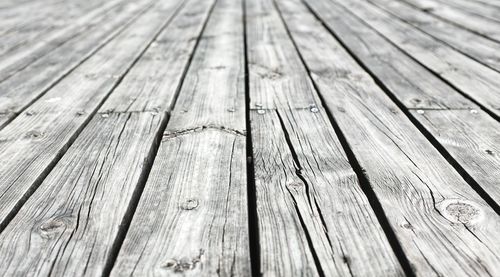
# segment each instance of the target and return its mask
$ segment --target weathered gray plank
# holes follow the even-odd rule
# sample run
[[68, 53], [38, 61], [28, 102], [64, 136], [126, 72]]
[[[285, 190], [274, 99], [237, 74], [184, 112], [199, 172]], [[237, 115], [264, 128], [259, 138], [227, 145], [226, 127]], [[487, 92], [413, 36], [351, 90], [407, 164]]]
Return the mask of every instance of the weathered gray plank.
[[440, 20], [408, 5], [403, 2], [391, 0], [372, 0], [372, 2], [385, 9], [390, 12], [393, 16], [397, 17], [439, 40], [444, 42], [451, 47], [500, 72], [500, 56], [499, 51], [500, 47], [500, 43], [495, 42], [442, 20]]
[[[495, 242], [499, 234], [500, 217], [463, 179], [387, 96], [357, 64], [341, 46], [319, 23], [312, 20], [306, 21], [303, 16], [299, 20], [303, 24], [289, 25], [290, 31], [330, 112], [331, 112], [378, 199], [397, 238], [413, 269], [418, 276], [442, 276], [499, 275], [497, 264], [500, 260], [500, 246]], [[310, 1], [309, 3], [319, 15], [335, 13], [335, 4], [327, 1]], [[335, 16], [341, 17], [346, 13], [343, 11]]]
[[[472, 13], [486, 17], [493, 20], [500, 21], [500, 7], [492, 5], [488, 5], [484, 3], [472, 1], [456, 0], [447, 1], [446, 2], [440, 1], [441, 3], [449, 5], [463, 10], [467, 12]], [[500, 2], [496, 3], [500, 4]]]
[[2, 39], [0, 50], [0, 58], [8, 53], [8, 52], [18, 48], [25, 47], [37, 40], [42, 40], [47, 35], [59, 29], [64, 28], [76, 19], [82, 17], [96, 9], [100, 8], [102, 4], [95, 0], [87, 1], [62, 1], [45, 3], [37, 7], [27, 7], [15, 12], [9, 17], [9, 15], [0, 15], [2, 19], [2, 28], [0, 28], [0, 35]]
[[51, 51], [14, 75], [0, 83], [0, 129], [3, 127], [23, 110], [81, 63], [88, 58], [122, 31], [151, 5], [148, 1], [137, 1], [134, 5], [130, 5], [108, 20], [95, 28], [73, 38], [60, 47]]
[[445, 44], [436, 40], [428, 35], [417, 30], [410, 25], [395, 19], [382, 10], [366, 2], [356, 1], [337, 0], [336, 3], [340, 3], [353, 13], [394, 43], [405, 52], [416, 59], [438, 75], [451, 83], [456, 87], [498, 116], [500, 116], [500, 73], [493, 70], [485, 66], [454, 50]]
[[486, 7], [500, 7], [500, 2], [499, 2], [495, 0], [473, 0], [473, 2], [481, 3], [482, 4]]
[[321, 19], [361, 61], [368, 66], [370, 71], [378, 76], [386, 86], [391, 88], [395, 87], [406, 88], [397, 90], [397, 98], [404, 106], [410, 109], [474, 109], [478, 107], [445, 83], [390, 42], [355, 16], [350, 13], [341, 6], [324, 2], [306, 2], [319, 15]]
[[441, 3], [430, 0], [402, 0], [424, 11], [451, 22], [462, 27], [478, 33], [494, 40], [500, 41], [500, 27], [499, 22], [477, 15], [473, 14], [469, 12], [445, 5]]
[[[211, 1], [189, 1], [156, 40], [157, 44], [148, 49], [112, 94], [115, 99], [127, 99], [140, 96], [143, 103], [161, 106], [150, 109], [141, 104], [138, 109], [121, 110], [121, 102], [109, 101], [100, 109], [100, 113], [94, 117], [37, 190], [21, 209], [0, 236], [0, 253], [8, 253], [10, 248], [18, 249], [0, 259], [0, 271], [4, 274], [26, 274], [43, 276], [49, 273], [60, 276], [102, 275], [105, 266], [112, 261], [117, 239], [131, 215], [131, 201], [137, 201], [142, 188], [141, 183], [145, 178], [154, 157], [154, 150], [165, 121], [166, 112], [171, 104], [195, 43], [192, 38], [198, 35], [211, 7]], [[166, 59], [172, 62], [172, 68], [160, 67]], [[157, 70], [143, 70], [157, 67]]]
[[106, 117], [96, 116], [85, 129], [54, 170], [44, 181], [40, 188], [24, 206], [14, 219], [0, 235], [0, 271], [3, 276], [97, 276], [101, 274], [113, 251], [113, 242], [119, 231], [131, 197], [136, 193], [136, 186], [151, 157], [148, 156], [160, 126], [162, 116], [145, 113], [131, 113], [129, 114], [111, 114]]
[[[259, 229], [261, 274], [268, 276], [318, 276], [394, 276], [403, 275], [402, 270], [345, 154], [332, 126], [318, 100], [318, 96], [275, 8], [272, 0], [247, 1], [248, 48], [250, 104], [253, 110], [250, 115], [252, 126], [252, 139], [255, 169], [255, 180]], [[290, 14], [298, 13], [297, 5], [282, 3]], [[302, 25], [302, 17], [290, 19], [287, 12], [286, 16], [295, 25]]]
[[481, 110], [429, 110], [423, 111], [411, 110], [412, 113], [419, 121], [443, 146], [451, 155], [499, 206], [500, 204], [500, 190], [498, 189], [500, 185], [500, 124], [495, 120]]
[[69, 25], [64, 28], [56, 30], [45, 35], [43, 39], [36, 40], [32, 43], [28, 43], [27, 47], [17, 47], [0, 57], [0, 80], [4, 80], [11, 76], [21, 69], [25, 67], [40, 57], [51, 51], [55, 48], [63, 44], [69, 39], [88, 29], [98, 25], [107, 20], [109, 16], [114, 16], [116, 12], [120, 12], [126, 4], [121, 2], [121, 0], [107, 2], [97, 9], [84, 15], [83, 16], [72, 21]]
[[199, 43], [183, 84], [176, 104], [164, 135], [150, 175], [128, 232], [112, 272], [111, 276], [136, 275], [171, 275], [181, 273], [186, 276], [250, 276], [250, 270], [246, 184], [246, 170], [243, 43], [242, 1], [218, 0]]
[[[498, 134], [499, 124], [471, 102], [464, 98], [450, 87], [403, 53], [377, 33], [340, 7], [332, 5], [327, 6], [315, 5], [315, 10], [329, 9], [330, 13], [322, 12], [322, 17], [327, 25], [348, 48], [407, 109], [411, 110], [415, 117], [442, 145], [466, 171], [496, 202], [500, 204], [500, 199], [498, 187], [498, 179], [494, 168], [500, 168], [500, 163], [495, 155], [498, 142]], [[489, 175], [484, 172], [494, 172]]]
[[30, 107], [29, 112], [20, 115], [0, 132], [0, 227], [4, 227], [12, 212], [17, 210], [41, 181], [81, 129], [99, 107], [103, 101], [159, 32], [164, 28], [170, 18], [179, 8], [180, 2], [158, 2], [151, 10], [142, 15], [128, 28], [76, 69]]

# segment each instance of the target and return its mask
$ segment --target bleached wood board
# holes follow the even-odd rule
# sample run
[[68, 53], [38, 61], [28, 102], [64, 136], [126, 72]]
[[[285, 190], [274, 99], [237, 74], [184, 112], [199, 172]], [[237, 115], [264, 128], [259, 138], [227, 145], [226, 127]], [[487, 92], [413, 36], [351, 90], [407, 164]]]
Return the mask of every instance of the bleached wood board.
[[[25, 8], [18, 12], [13, 14], [11, 18], [7, 16], [1, 16], [1, 22], [0, 35], [2, 39], [0, 50], [0, 57], [7, 55], [11, 51], [20, 48], [29, 46], [37, 41], [42, 40], [51, 33], [64, 28], [71, 24], [75, 19], [82, 17], [95, 10], [101, 8], [102, 4], [95, 0], [87, 1], [67, 1], [49, 2], [37, 7], [29, 8]], [[2, 31], [5, 27], [6, 30]]]
[[481, 63], [486, 65], [495, 70], [500, 72], [500, 56], [499, 51], [500, 47], [500, 43], [492, 41], [488, 39], [452, 24], [432, 16], [400, 1], [390, 0], [372, 0], [371, 2], [388, 11], [394, 16], [399, 18], [409, 24], [432, 36], [437, 39], [444, 42], [451, 47], [459, 51]]
[[[464, 180], [424, 136], [375, 83], [369, 75], [354, 61], [340, 44], [323, 28], [321, 23], [305, 17], [306, 13], [293, 12], [289, 16], [295, 16], [300, 24], [288, 25], [293, 38], [324, 100], [327, 107], [339, 128], [379, 202], [395, 235], [415, 274], [419, 276], [440, 276], [445, 275], [462, 276], [499, 274], [497, 265], [500, 260], [500, 247], [495, 241], [499, 234], [500, 217]], [[318, 15], [334, 12], [335, 3], [321, 0], [322, 5], [315, 5], [321, 1], [308, 2]], [[341, 18], [345, 11], [336, 15]]]
[[[500, 204], [500, 190], [498, 190], [498, 174], [500, 163], [496, 154], [498, 150], [496, 145], [500, 143], [499, 136], [500, 124], [471, 102], [461, 96], [449, 86], [434, 76], [404, 54], [359, 20], [338, 7], [331, 7], [331, 16], [325, 16], [325, 23], [336, 33], [339, 38], [349, 49], [405, 107], [414, 114], [414, 118], [424, 126], [441, 144], [467, 173], [481, 186], [496, 203]], [[428, 96], [432, 96], [432, 100], [428, 100]]]
[[[49, 273], [60, 276], [94, 276], [104, 274], [110, 269], [142, 189], [156, 152], [157, 146], [166, 123], [166, 112], [173, 101], [179, 83], [195, 43], [192, 39], [199, 34], [211, 7], [211, 2], [190, 0], [156, 39], [158, 43], [146, 51], [113, 93], [116, 99], [127, 99], [141, 95], [140, 101], [152, 105], [165, 106], [160, 109], [135, 109], [123, 110], [111, 108], [120, 102], [107, 102], [93, 118], [41, 185], [0, 235], [1, 270], [3, 274], [22, 275], [37, 270], [35, 275], [43, 276]], [[159, 67], [166, 59], [174, 60], [173, 67], [167, 70], [163, 68], [153, 71], [143, 69]], [[14, 246], [16, 251], [8, 251]], [[171, 100], [167, 105], [164, 99]]]
[[452, 84], [464, 93], [485, 107], [493, 114], [500, 117], [500, 72], [495, 71], [485, 66], [454, 50], [445, 44], [436, 40], [428, 35], [403, 22], [396, 19], [386, 12], [381, 9], [366, 2], [358, 1], [336, 0], [337, 3], [342, 5], [369, 25], [395, 44], [401, 49], [424, 65], [438, 75]]
[[253, 150], [255, 169], [256, 202], [260, 245], [260, 271], [265, 276], [352, 276], [403, 276], [403, 271], [368, 200], [362, 190], [355, 173], [351, 167], [332, 126], [318, 100], [317, 94], [276, 10], [271, 0], [247, 1], [247, 9], [249, 81]]
[[[484, 3], [473, 1], [455, 0], [450, 1], [440, 1], [441, 3], [449, 5], [465, 11], [466, 12], [473, 13], [496, 21], [500, 21], [500, 7], [493, 5], [489, 5]], [[497, 5], [500, 4], [497, 0]]]
[[469, 12], [445, 5], [441, 3], [430, 0], [402, 0], [424, 11], [462, 27], [480, 34], [496, 41], [500, 43], [500, 27], [499, 22]]
[[181, 6], [182, 1], [172, 2], [157, 3], [152, 9], [142, 15], [128, 28], [60, 82], [30, 107], [30, 113], [24, 113], [19, 116], [0, 132], [0, 230], [4, 227], [9, 220], [37, 187], [96, 111], [142, 53], [165, 26]]
[[18, 72], [14, 75], [0, 83], [0, 129], [24, 110], [34, 101], [68, 74], [75, 68], [110, 41], [130, 24], [136, 20], [138, 16], [146, 11], [151, 5], [150, 1], [138, 1], [134, 4], [129, 6], [112, 18], [93, 29], [87, 31], [69, 40], [64, 44], [34, 62]]
[[157, 135], [163, 115], [147, 113], [110, 114], [106, 117], [95, 116], [40, 187], [0, 235], [0, 274], [7, 276], [99, 276], [110, 261], [116, 246], [113, 241], [123, 231], [120, 227], [127, 213], [130, 199], [138, 196], [138, 182], [146, 177], [144, 171], [152, 161], [151, 152], [154, 141], [158, 142]]
[[213, 276], [250, 276], [246, 162], [244, 67], [242, 1], [218, 0], [198, 45], [164, 135], [149, 178], [112, 272], [111, 276], [135, 275], [139, 276], [154, 275]]
[[117, 15], [114, 13], [122, 11], [126, 3], [122, 3], [121, 0], [115, 0], [104, 3], [101, 7], [78, 18], [73, 21], [69, 25], [64, 28], [56, 30], [47, 34], [43, 39], [37, 40], [23, 47], [14, 48], [13, 51], [9, 51], [0, 57], [0, 81], [3, 81], [42, 56], [50, 52], [55, 48], [63, 44], [69, 39], [91, 28], [100, 24], [111, 17]]

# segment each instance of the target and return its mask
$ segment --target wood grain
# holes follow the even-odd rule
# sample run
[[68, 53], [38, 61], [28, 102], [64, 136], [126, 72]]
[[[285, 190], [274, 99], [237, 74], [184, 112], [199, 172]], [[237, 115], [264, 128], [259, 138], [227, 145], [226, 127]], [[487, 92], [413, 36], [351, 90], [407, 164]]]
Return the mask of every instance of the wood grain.
[[495, 41], [500, 42], [500, 27], [499, 22], [471, 13], [467, 11], [442, 4], [442, 3], [430, 0], [402, 0], [424, 11], [462, 27], [478, 33]]
[[404, 21], [439, 40], [444, 42], [451, 47], [459, 51], [481, 63], [486, 65], [495, 70], [500, 72], [500, 55], [497, 53], [500, 48], [500, 43], [495, 42], [447, 22], [436, 18], [399, 1], [389, 0], [373, 0], [372, 2], [385, 9], [390, 12], [393, 16], [398, 17]]
[[134, 5], [130, 5], [111, 18], [94, 28], [74, 37], [66, 42], [62, 46], [58, 47], [19, 71], [14, 75], [0, 83], [0, 129], [24, 110], [38, 98], [83, 62], [114, 38], [122, 31], [136, 20], [138, 16], [146, 11], [152, 5], [147, 1], [137, 1]]
[[151, 172], [111, 276], [136, 275], [168, 275], [181, 274], [185, 276], [251, 276], [250, 270], [247, 195], [244, 84], [244, 55], [242, 5], [241, 1], [218, 0], [197, 47], [163, 138]]
[[166, 25], [179, 6], [179, 2], [159, 2], [155, 8], [144, 14], [133, 24], [65, 78], [31, 106], [28, 112], [20, 115], [0, 132], [0, 226], [4, 227], [8, 220], [36, 188], [79, 133], [91, 117], [151, 42]]
[[[17, 214], [0, 236], [0, 252], [4, 253], [14, 246], [16, 250], [7, 258], [0, 260], [1, 271], [13, 275], [27, 273], [40, 276], [49, 275], [67, 276], [101, 275], [113, 261], [119, 242], [117, 242], [124, 233], [124, 227], [129, 221], [153, 160], [166, 120], [166, 108], [145, 110], [123, 110], [112, 108], [114, 101], [105, 104], [83, 131], [37, 190]], [[198, 36], [212, 6], [210, 2], [189, 1], [155, 40], [160, 42], [165, 36], [183, 32], [179, 37], [159, 43], [148, 49], [119, 85], [113, 92], [117, 99], [128, 99], [141, 93], [143, 103], [172, 105], [163, 102], [163, 98], [173, 101], [176, 90], [191, 53], [186, 53], [183, 57], [176, 54], [185, 51], [193, 50], [194, 42], [190, 38]], [[170, 60], [177, 56], [177, 66], [169, 69], [166, 76], [162, 70], [144, 72], [144, 68], [156, 66], [165, 58]], [[149, 86], [143, 87], [146, 82]], [[114, 211], [110, 213], [102, 211]]]
[[[376, 85], [369, 75], [364, 72], [332, 36], [316, 21], [316, 25], [308, 26], [304, 24], [295, 29], [290, 27], [290, 31], [328, 108], [343, 134], [352, 152], [367, 178], [387, 217], [388, 221], [415, 273], [420, 276], [434, 276], [451, 275], [458, 276], [498, 274], [496, 265], [500, 258], [495, 244], [500, 218], [490, 206], [472, 189], [389, 98]], [[325, 1], [314, 11], [320, 15], [324, 12], [334, 12], [333, 3]], [[318, 0], [307, 3], [314, 7]]]
[[36, 40], [31, 43], [27, 43], [26, 47], [14, 47], [12, 51], [8, 51], [3, 57], [0, 57], [0, 80], [5, 80], [40, 57], [48, 53], [56, 47], [62, 45], [68, 40], [91, 27], [102, 23], [102, 20], [106, 20], [108, 16], [112, 16], [115, 14], [112, 12], [117, 10], [119, 13], [126, 4], [120, 1], [122, 0], [114, 0], [106, 3], [97, 9], [85, 14], [82, 16], [74, 20], [69, 24], [63, 28], [58, 29], [48, 33], [41, 39]]
[[471, 59], [452, 49], [446, 45], [400, 21], [394, 19], [388, 14], [382, 10], [366, 2], [338, 0], [337, 3], [340, 3], [344, 6], [351, 12], [378, 31], [404, 51], [441, 77], [451, 83], [457, 88], [490, 110], [491, 113], [500, 116], [500, 81], [500, 73], [493, 70]]
[[[250, 115], [255, 169], [255, 179], [259, 228], [261, 274], [268, 276], [324, 275], [329, 276], [395, 276], [402, 275], [402, 270], [348, 160], [324, 110], [319, 103], [317, 94], [276, 10], [271, 0], [247, 2], [248, 22], [249, 86], [252, 111]], [[287, 6], [286, 18], [291, 20], [290, 24], [301, 25], [304, 18], [289, 18], [290, 14], [299, 13], [296, 5]]]
[[137, 183], [142, 177], [144, 168], [152, 159], [149, 155], [163, 116], [146, 113], [132, 113], [130, 114], [111, 114], [106, 117], [96, 115], [40, 187], [24, 206], [0, 236], [0, 252], [10, 255], [1, 255], [0, 262], [2, 274], [13, 276], [96, 276], [101, 274], [112, 253], [114, 240], [119, 232], [131, 198], [135, 196]]
[[[458, 163], [496, 202], [500, 203], [497, 172], [500, 166], [495, 145], [499, 142], [498, 134], [499, 124], [471, 102], [463, 98], [449, 86], [427, 71], [417, 63], [412, 60], [355, 17], [345, 12], [340, 6], [317, 6], [318, 10], [322, 9], [330, 11], [330, 15], [325, 15], [325, 23], [361, 62], [390, 92], [406, 109], [410, 110], [414, 117], [444, 148]], [[432, 100], [428, 100], [428, 95], [432, 95]]]

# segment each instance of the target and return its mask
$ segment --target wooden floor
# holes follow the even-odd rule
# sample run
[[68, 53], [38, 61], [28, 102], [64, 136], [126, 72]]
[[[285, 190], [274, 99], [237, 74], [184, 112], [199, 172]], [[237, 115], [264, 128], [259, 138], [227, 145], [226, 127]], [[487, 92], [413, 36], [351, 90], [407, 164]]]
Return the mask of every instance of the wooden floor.
[[0, 0], [0, 276], [435, 276], [500, 276], [500, 0], [33, 0]]

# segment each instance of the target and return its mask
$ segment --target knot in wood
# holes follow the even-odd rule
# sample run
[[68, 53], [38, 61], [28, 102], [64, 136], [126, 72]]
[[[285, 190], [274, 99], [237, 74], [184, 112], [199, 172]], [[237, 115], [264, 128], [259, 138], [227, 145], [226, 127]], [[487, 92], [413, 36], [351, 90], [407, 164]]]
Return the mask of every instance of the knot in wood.
[[186, 210], [192, 210], [198, 207], [199, 205], [199, 201], [196, 199], [189, 199], [187, 200], [181, 204], [181, 209]]
[[301, 182], [292, 182], [287, 185], [287, 186], [292, 189], [298, 189], [302, 187], [303, 186], [305, 185]]
[[481, 208], [474, 203], [470, 201], [463, 200], [459, 200], [455, 199], [456, 200], [447, 200], [443, 201], [441, 205], [443, 214], [449, 221], [457, 223], [468, 224], [473, 224], [481, 220], [483, 215]]
[[193, 258], [189, 258], [185, 257], [178, 260], [174, 259], [170, 259], [163, 263], [161, 266], [163, 268], [172, 270], [173, 272], [180, 273], [187, 271], [192, 270], [196, 267], [197, 264], [201, 262], [201, 258], [204, 253], [204, 249], [200, 249], [200, 254]]
[[42, 223], [39, 227], [40, 232], [43, 237], [49, 238], [55, 234], [59, 233], [63, 231], [69, 226], [71, 225], [71, 217], [56, 217], [58, 218], [53, 218], [49, 219]]
[[412, 226], [410, 223], [406, 222], [402, 224], [401, 227], [405, 229], [412, 230], [414, 230], [413, 224]]
[[40, 138], [41, 137], [44, 135], [43, 133], [35, 130], [31, 131], [30, 131], [26, 133], [24, 137], [28, 139]]

